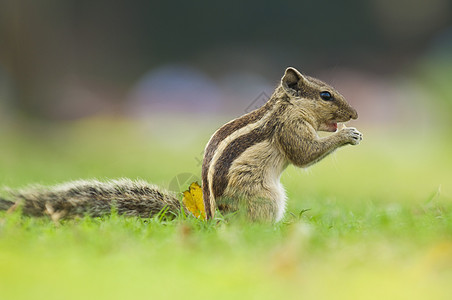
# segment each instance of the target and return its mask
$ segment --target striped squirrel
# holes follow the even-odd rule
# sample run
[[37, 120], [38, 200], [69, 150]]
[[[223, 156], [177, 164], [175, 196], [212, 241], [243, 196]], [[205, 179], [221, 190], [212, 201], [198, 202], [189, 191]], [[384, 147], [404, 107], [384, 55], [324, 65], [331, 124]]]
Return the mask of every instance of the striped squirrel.
[[[357, 113], [335, 89], [319, 80], [302, 74], [294, 68], [289, 67], [271, 97], [262, 107], [229, 122], [217, 130], [212, 136], [205, 149], [202, 167], [202, 178], [203, 196], [207, 218], [214, 219], [216, 208], [223, 213], [241, 211], [249, 220], [277, 222], [283, 217], [286, 205], [286, 198], [284, 189], [280, 182], [281, 173], [290, 164], [300, 167], [307, 167], [317, 162], [338, 148], [347, 144], [358, 145], [362, 139], [362, 134], [354, 128], [344, 128], [337, 131], [337, 123], [357, 119]], [[107, 182], [91, 181], [75, 181], [52, 187], [36, 187], [10, 192], [10, 199], [0, 199], [0, 210], [12, 209], [21, 204], [23, 214], [35, 216], [58, 213], [59, 216], [68, 218], [83, 215], [98, 216], [109, 213], [113, 206], [120, 215], [148, 217], [156, 214], [164, 209], [174, 214], [179, 213], [183, 207], [175, 194], [144, 182], [121, 179]], [[327, 137], [319, 137], [317, 131], [335, 132]]]

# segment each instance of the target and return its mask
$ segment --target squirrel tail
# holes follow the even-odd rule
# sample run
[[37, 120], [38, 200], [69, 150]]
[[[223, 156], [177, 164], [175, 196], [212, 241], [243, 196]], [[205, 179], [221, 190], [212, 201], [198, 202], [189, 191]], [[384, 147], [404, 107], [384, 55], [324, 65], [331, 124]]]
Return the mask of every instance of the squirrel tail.
[[6, 210], [19, 202], [23, 214], [33, 216], [56, 215], [60, 218], [69, 218], [87, 215], [94, 217], [105, 215], [114, 211], [121, 215], [132, 216], [138, 216], [146, 218], [165, 212], [165, 215], [178, 215], [182, 208], [187, 213], [184, 207], [174, 193], [159, 188], [144, 181], [138, 180], [121, 179], [103, 182], [96, 180], [78, 180], [50, 187], [34, 186], [20, 190], [10, 192], [11, 196], [9, 200], [0, 199], [0, 210]]
[[15, 203], [11, 201], [0, 198], [0, 210], [7, 210], [11, 208]]

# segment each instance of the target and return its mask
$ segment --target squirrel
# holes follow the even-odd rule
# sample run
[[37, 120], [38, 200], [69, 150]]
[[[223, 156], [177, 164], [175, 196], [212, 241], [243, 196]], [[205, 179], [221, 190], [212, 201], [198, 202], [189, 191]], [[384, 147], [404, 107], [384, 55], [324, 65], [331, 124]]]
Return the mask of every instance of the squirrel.
[[[207, 219], [214, 219], [216, 209], [223, 213], [240, 211], [251, 221], [278, 222], [283, 218], [286, 207], [285, 191], [280, 181], [281, 174], [289, 164], [304, 168], [314, 164], [338, 148], [345, 145], [358, 145], [362, 139], [362, 134], [353, 127], [339, 129], [337, 124], [358, 118], [356, 110], [350, 106], [342, 95], [332, 87], [317, 79], [302, 74], [293, 67], [288, 67], [270, 99], [261, 107], [221, 126], [212, 136], [205, 149], [202, 167], [202, 177], [203, 199]], [[85, 215], [98, 216], [108, 214], [114, 209], [119, 214], [130, 216], [150, 217], [164, 211], [177, 215], [183, 210], [188, 213], [176, 194], [159, 188], [146, 182], [127, 179], [120, 179], [106, 182], [91, 180], [70, 182], [52, 187], [44, 187], [38, 186], [10, 192], [10, 199], [0, 199], [0, 210], [12, 210], [21, 205], [22, 214], [34, 216], [53, 215], [56, 211], [59, 216], [66, 218]], [[329, 136], [319, 137], [317, 131], [333, 132]]]

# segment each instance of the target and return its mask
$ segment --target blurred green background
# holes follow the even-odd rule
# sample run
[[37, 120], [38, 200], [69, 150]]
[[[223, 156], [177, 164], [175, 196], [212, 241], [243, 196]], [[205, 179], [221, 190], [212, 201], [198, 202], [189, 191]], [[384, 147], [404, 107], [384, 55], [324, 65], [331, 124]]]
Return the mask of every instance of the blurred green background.
[[[452, 97], [449, 91], [452, 77], [452, 0], [424, 0], [318, 1], [289, 1], [285, 2], [257, 1], [218, 3], [203, 0], [198, 3], [141, 1], [24, 1], [5, 1], [0, 2], [0, 123], [4, 138], [0, 147], [2, 163], [1, 183], [12, 184], [34, 181], [56, 181], [74, 177], [105, 176], [140, 176], [159, 181], [169, 180], [181, 172], [198, 173], [203, 148], [212, 132], [225, 122], [261, 105], [272, 92], [287, 66], [294, 66], [304, 73], [318, 77], [336, 87], [359, 112], [359, 120], [349, 123], [364, 132], [365, 144], [351, 153], [363, 153], [367, 141], [380, 146], [372, 155], [390, 156], [396, 153], [417, 153], [416, 158], [409, 164], [411, 168], [428, 163], [430, 158], [425, 152], [450, 146], [452, 120]], [[102, 151], [98, 166], [82, 163], [96, 144]], [[156, 170], [149, 163], [154, 159], [167, 162], [166, 171]], [[420, 173], [412, 184], [425, 181], [436, 174]], [[27, 175], [14, 165], [14, 161], [27, 161]], [[129, 173], [123, 166], [135, 163], [140, 166]], [[39, 165], [40, 158], [51, 157], [53, 163]], [[183, 162], [173, 163], [175, 157], [184, 157]], [[395, 182], [407, 182], [404, 178], [394, 177]], [[117, 167], [112, 171], [102, 167], [106, 165]], [[90, 133], [91, 137], [83, 140], [84, 133]], [[122, 142], [134, 136], [134, 142]], [[114, 151], [120, 151], [120, 157], [114, 157]], [[5, 139], [12, 136], [17, 144]], [[75, 166], [61, 165], [73, 161]], [[385, 172], [383, 165], [377, 171]], [[175, 155], [167, 159], [163, 155]]]
[[38, 295], [49, 299], [102, 298], [148, 295], [180, 297], [182, 292], [187, 297], [289, 298], [340, 299], [448, 299], [452, 274], [452, 92], [452, 0], [289, 1], [173, 2], [137, 1], [2, 0], [0, 6], [0, 186], [16, 188], [35, 183], [50, 184], [82, 178], [140, 178], [177, 191], [188, 186], [183, 173], [200, 178], [202, 153], [211, 134], [222, 124], [263, 104], [289, 65], [335, 86], [358, 111], [359, 119], [348, 124], [364, 133], [364, 141], [357, 147], [347, 146], [306, 171], [289, 167], [281, 177], [289, 198], [287, 218], [280, 225], [207, 224], [179, 219], [172, 223], [121, 218], [85, 219], [61, 224], [0, 214], [0, 299], [26, 299]]

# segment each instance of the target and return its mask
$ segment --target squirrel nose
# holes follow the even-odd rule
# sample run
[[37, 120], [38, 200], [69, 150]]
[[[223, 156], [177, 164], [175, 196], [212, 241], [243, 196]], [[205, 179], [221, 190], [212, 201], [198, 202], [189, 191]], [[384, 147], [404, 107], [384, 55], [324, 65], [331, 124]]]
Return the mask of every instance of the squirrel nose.
[[358, 118], [358, 114], [356, 110], [354, 109], [352, 109], [352, 111], [350, 115], [351, 120], [352, 119], [356, 119]]

